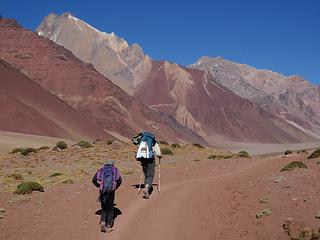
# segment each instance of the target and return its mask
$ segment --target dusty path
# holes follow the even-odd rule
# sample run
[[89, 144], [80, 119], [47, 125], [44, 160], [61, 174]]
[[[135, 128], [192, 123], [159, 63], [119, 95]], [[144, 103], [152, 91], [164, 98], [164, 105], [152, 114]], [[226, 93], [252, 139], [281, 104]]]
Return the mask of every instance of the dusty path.
[[[0, 220], [0, 239], [49, 239], [128, 239], [132, 240], [139, 239], [179, 239], [270, 239], [288, 239], [281, 226], [287, 217], [293, 217], [307, 223], [312, 227], [320, 226], [319, 220], [313, 218], [314, 212], [318, 209], [316, 199], [320, 198], [319, 183], [314, 181], [319, 174], [313, 169], [298, 170], [294, 173], [281, 173], [287, 180], [276, 184], [272, 179], [280, 175], [278, 170], [291, 160], [300, 158], [300, 156], [294, 156], [289, 159], [275, 158], [253, 159], [249, 160], [241, 159], [236, 159], [221, 161], [214, 161], [206, 160], [198, 162], [190, 162], [181, 163], [174, 167], [168, 164], [162, 169], [162, 191], [160, 195], [155, 191], [150, 200], [141, 199], [133, 185], [137, 183], [139, 179], [138, 175], [126, 177], [123, 184], [116, 197], [117, 206], [123, 213], [117, 217], [115, 224], [115, 230], [109, 234], [100, 233], [98, 224], [99, 218], [95, 213], [99, 208], [99, 204], [95, 202], [97, 194], [90, 181], [62, 187], [55, 187], [43, 193], [33, 193], [30, 201], [5, 205], [6, 211], [6, 217]], [[261, 219], [256, 219], [255, 214], [266, 207], [272, 210], [272, 215]], [[258, 201], [264, 196], [268, 196], [271, 202], [261, 205]], [[299, 200], [307, 196], [311, 196], [307, 203], [300, 204]], [[8, 198], [3, 194], [0, 198], [0, 208]], [[297, 197], [298, 201], [292, 201], [293, 197]], [[306, 179], [306, 176], [315, 178]]]

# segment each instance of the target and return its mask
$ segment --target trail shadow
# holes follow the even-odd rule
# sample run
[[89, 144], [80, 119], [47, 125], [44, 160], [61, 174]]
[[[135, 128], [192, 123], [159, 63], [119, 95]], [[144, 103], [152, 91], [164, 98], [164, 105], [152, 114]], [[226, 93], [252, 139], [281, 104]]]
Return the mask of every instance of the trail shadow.
[[[150, 196], [153, 192], [155, 187], [158, 188], [158, 184], [152, 184], [151, 188], [149, 190], [149, 194]], [[138, 184], [137, 184], [130, 185], [136, 189], [138, 189], [140, 185]], [[141, 189], [142, 189], [146, 186], [144, 184], [141, 184]]]
[[[114, 215], [113, 220], [114, 222], [116, 218], [120, 215], [122, 215], [122, 212], [119, 208], [115, 207], [114, 208]], [[102, 213], [102, 209], [100, 209], [96, 211], [95, 214], [97, 215], [101, 215]], [[115, 203], [114, 206], [116, 205]]]
[[[133, 187], [137, 189], [139, 188], [139, 184], [134, 184], [130, 186]], [[158, 187], [158, 184], [152, 184], [152, 188], [157, 187]], [[144, 184], [141, 184], [141, 185], [142, 190], [145, 186]]]

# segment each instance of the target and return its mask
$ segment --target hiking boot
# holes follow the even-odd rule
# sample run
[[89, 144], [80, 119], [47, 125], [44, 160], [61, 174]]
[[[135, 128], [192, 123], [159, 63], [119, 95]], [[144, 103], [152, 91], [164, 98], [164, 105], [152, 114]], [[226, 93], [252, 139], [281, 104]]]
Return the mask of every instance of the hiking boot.
[[106, 232], [107, 228], [106, 230], [106, 222], [102, 221], [100, 225], [101, 229], [101, 232]]
[[150, 185], [146, 184], [144, 190], [143, 189], [144, 197], [145, 199], [149, 199], [150, 195], [149, 197], [149, 186]]
[[113, 231], [113, 229], [114, 231], [113, 226], [109, 225], [106, 227], [106, 232], [109, 233]]

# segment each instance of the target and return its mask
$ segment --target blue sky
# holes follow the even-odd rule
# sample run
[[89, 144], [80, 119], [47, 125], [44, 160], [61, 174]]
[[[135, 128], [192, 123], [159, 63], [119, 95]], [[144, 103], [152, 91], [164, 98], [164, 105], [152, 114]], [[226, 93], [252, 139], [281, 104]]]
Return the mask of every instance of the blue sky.
[[71, 12], [77, 17], [84, 20], [98, 29], [107, 32], [114, 32], [119, 36], [124, 38], [130, 43], [138, 43], [148, 55], [157, 60], [168, 60], [184, 65], [194, 63], [200, 56], [220, 56], [226, 59], [251, 65], [255, 67], [273, 70], [287, 75], [298, 74], [303, 76], [311, 82], [320, 84], [320, 1], [314, 0], [218, 0], [197, 0], [171, 1], [165, 0], [157, 1], [153, 0], [91, 1], [73, 1], [62, 0], [58, 1], [30, 0], [26, 1], [0, 0], [0, 12], [3, 17], [16, 18], [24, 27], [34, 30], [40, 23], [44, 16], [52, 12], [59, 14], [67, 11]]

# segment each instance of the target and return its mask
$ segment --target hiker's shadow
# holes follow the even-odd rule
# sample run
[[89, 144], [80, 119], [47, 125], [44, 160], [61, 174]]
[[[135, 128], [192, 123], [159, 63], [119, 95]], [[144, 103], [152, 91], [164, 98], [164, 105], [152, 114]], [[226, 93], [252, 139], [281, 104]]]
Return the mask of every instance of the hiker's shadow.
[[[116, 218], [120, 215], [122, 215], [122, 212], [119, 208], [115, 207], [114, 208], [114, 215], [113, 220], [114, 222]], [[97, 215], [101, 215], [102, 213], [102, 209], [100, 209], [96, 211], [95, 214]], [[116, 205], [115, 203], [114, 206]]]

